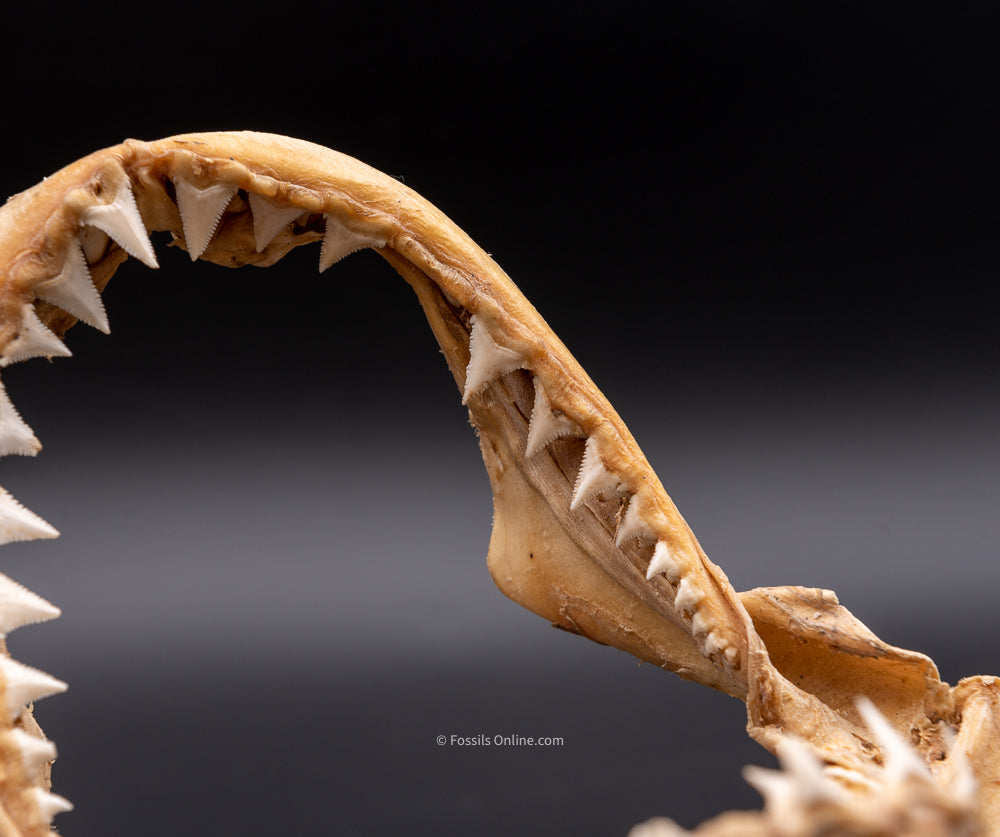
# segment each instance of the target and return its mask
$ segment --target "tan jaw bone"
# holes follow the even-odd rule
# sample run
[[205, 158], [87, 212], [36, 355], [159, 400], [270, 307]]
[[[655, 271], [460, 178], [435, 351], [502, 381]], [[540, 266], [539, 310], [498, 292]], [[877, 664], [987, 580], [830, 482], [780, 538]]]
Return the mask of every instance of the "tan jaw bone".
[[[723, 572], [706, 557], [618, 415], [526, 299], [494, 262], [441, 212], [400, 183], [344, 155], [299, 140], [243, 132], [185, 135], [150, 143], [129, 141], [84, 158], [9, 201], [0, 213], [0, 366], [36, 357], [70, 355], [61, 338], [77, 319], [106, 332], [109, 326], [99, 293], [128, 254], [154, 268], [158, 266], [147, 231], [168, 231], [191, 256], [230, 266], [273, 264], [295, 246], [320, 241], [320, 271], [360, 248], [375, 248], [415, 290], [476, 425], [494, 496], [495, 516], [488, 561], [491, 574], [504, 593], [555, 624], [747, 701], [750, 734], [781, 757], [785, 772], [747, 775], [765, 796], [765, 811], [746, 821], [763, 833], [810, 834], [816, 823], [862, 829], [879, 817], [915, 817], [914, 795], [932, 799], [931, 812], [950, 828], [997, 830], [997, 794], [992, 781], [1000, 738], [994, 733], [996, 690], [991, 678], [972, 678], [953, 689], [941, 683], [929, 658], [882, 644], [826, 592], [790, 587], [735, 593]], [[69, 804], [48, 791], [48, 764], [55, 755], [24, 706], [66, 685], [2, 656], [0, 682], [10, 711], [0, 726], [0, 835], [46, 834], [53, 815]], [[7, 629], [59, 615], [54, 606], [0, 576], [0, 625]], [[0, 497], [0, 541], [54, 537], [55, 530], [4, 492]], [[0, 386], [0, 454], [34, 455], [40, 446]], [[726, 820], [707, 823], [706, 832], [726, 833]]]

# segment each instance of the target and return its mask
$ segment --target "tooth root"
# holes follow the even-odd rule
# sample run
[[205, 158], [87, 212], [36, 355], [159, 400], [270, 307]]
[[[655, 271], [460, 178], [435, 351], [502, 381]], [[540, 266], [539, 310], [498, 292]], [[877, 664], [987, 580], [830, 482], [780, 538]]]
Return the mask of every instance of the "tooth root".
[[667, 543], [661, 540], [657, 543], [645, 577], [650, 580], [659, 573], [664, 573], [671, 584], [676, 584], [680, 578], [680, 566], [672, 555]]
[[12, 631], [23, 626], [53, 619], [61, 616], [61, 610], [0, 572], [0, 637], [5, 636]]
[[74, 810], [71, 802], [63, 797], [36, 787], [28, 789], [25, 793], [30, 793], [44, 823], [48, 826], [56, 814]]
[[2, 383], [0, 383], [0, 457], [13, 454], [32, 456], [36, 455], [41, 448], [41, 444], [29, 426], [25, 423], [8, 397]]
[[570, 506], [570, 510], [576, 510], [580, 505], [599, 492], [618, 488], [620, 482], [617, 477], [606, 470], [601, 459], [596, 438], [591, 436], [587, 441], [576, 482]]
[[630, 501], [616, 535], [615, 546], [620, 547], [630, 539], [635, 538], [646, 540], [656, 540], [656, 535], [652, 528], [640, 517], [638, 506], [638, 496], [634, 495]]
[[370, 247], [379, 248], [385, 246], [387, 240], [376, 236], [366, 235], [352, 231], [345, 226], [332, 215], [326, 214], [326, 230], [321, 246], [319, 269], [321, 273], [341, 259], [359, 250]]
[[66, 691], [67, 684], [41, 671], [24, 665], [6, 656], [0, 656], [0, 674], [3, 678], [5, 687], [3, 691], [6, 709], [12, 723], [26, 705], [51, 695]]
[[201, 188], [181, 178], [177, 178], [174, 182], [177, 204], [180, 214], [188, 253], [192, 261], [197, 260], [205, 251], [217, 228], [223, 213], [237, 191], [237, 186], [221, 183], [214, 184]]
[[110, 204], [94, 205], [87, 208], [81, 218], [81, 224], [97, 228], [109, 236], [130, 255], [137, 258], [151, 268], [158, 267], [156, 256], [135, 202], [130, 185], [125, 181], [119, 187], [114, 200]]
[[35, 736], [15, 727], [10, 730], [8, 734], [19, 752], [26, 772], [32, 775], [46, 764], [55, 760], [57, 755], [56, 748], [53, 742]]
[[871, 731], [882, 752], [887, 777], [891, 781], [901, 782], [909, 776], [928, 780], [931, 775], [927, 766], [918, 754], [900, 735], [869, 698], [862, 696], [857, 699], [857, 708]]
[[58, 531], [38, 516], [21, 505], [4, 489], [0, 488], [0, 545], [15, 541], [23, 541], [58, 537]]
[[9, 343], [4, 355], [0, 360], [0, 367], [36, 357], [72, 356], [69, 350], [39, 319], [32, 303], [26, 303], [21, 310], [22, 317], [18, 336]]
[[539, 379], [534, 377], [535, 399], [529, 423], [526, 446], [526, 458], [531, 457], [557, 439], [566, 436], [576, 436], [581, 437], [585, 435], [579, 425], [563, 413], [554, 410]]
[[699, 602], [705, 598], [705, 594], [696, 584], [691, 581], [689, 577], [684, 577], [680, 582], [677, 588], [675, 599], [675, 607], [679, 610], [684, 611], [693, 612]]
[[36, 285], [33, 290], [38, 297], [61, 308], [79, 320], [107, 334], [110, 332], [108, 320], [100, 294], [93, 284], [81, 244], [77, 242], [69, 247], [63, 268], [59, 275]]
[[248, 198], [253, 218], [254, 236], [256, 252], [261, 253], [285, 227], [302, 214], [303, 210], [299, 208], [275, 203], [255, 193], [249, 193]]
[[526, 366], [525, 360], [514, 350], [498, 345], [474, 314], [471, 319], [472, 328], [470, 336], [470, 359], [467, 368], [462, 404], [467, 404], [470, 398], [480, 392], [489, 382], [506, 373]]

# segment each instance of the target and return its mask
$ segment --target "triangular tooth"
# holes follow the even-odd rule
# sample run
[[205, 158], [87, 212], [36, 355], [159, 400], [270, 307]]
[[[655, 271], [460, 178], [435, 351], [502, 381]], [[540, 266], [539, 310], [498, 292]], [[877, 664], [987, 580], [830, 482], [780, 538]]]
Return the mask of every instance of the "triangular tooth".
[[0, 488], [0, 545], [15, 541], [23, 541], [58, 537], [58, 531], [38, 516], [21, 505], [4, 489]]
[[27, 303], [21, 308], [22, 318], [18, 335], [8, 346], [0, 362], [0, 367], [36, 357], [71, 356], [71, 351], [39, 320], [33, 304]]
[[223, 213], [237, 191], [238, 186], [221, 183], [217, 183], [201, 188], [179, 177], [174, 180], [177, 205], [180, 213], [187, 249], [190, 257], [193, 262], [203, 254], [215, 232]]
[[698, 603], [705, 599], [705, 594], [696, 583], [692, 582], [689, 577], [682, 578], [677, 587], [674, 604], [677, 610], [683, 611], [694, 612]]
[[671, 583], [676, 584], [680, 578], [680, 566], [672, 555], [668, 544], [662, 540], [657, 543], [645, 577], [650, 580], [659, 573], [663, 572]]
[[355, 232], [347, 228], [333, 215], [325, 214], [326, 226], [324, 237], [321, 246], [319, 268], [320, 274], [341, 259], [354, 252], [368, 247], [379, 248], [385, 246], [386, 242], [385, 238]]
[[526, 458], [531, 457], [557, 439], [566, 436], [574, 436], [581, 437], [585, 435], [579, 425], [562, 412], [554, 410], [537, 375], [534, 379], [535, 399], [529, 423], [526, 445]]
[[301, 208], [276, 203], [255, 193], [249, 193], [248, 198], [253, 220], [255, 247], [257, 253], [262, 252], [284, 228], [304, 212]]
[[882, 751], [883, 760], [887, 778], [891, 781], [899, 782], [910, 776], [928, 780], [931, 776], [928, 767], [918, 754], [901, 736], [869, 698], [862, 696], [856, 700], [857, 708], [874, 736], [878, 745]]
[[629, 503], [616, 535], [615, 546], [620, 547], [630, 539], [637, 538], [644, 540], [656, 540], [656, 532], [639, 516], [638, 501], [638, 495], [633, 495]]
[[0, 675], [5, 680], [4, 699], [9, 719], [12, 723], [26, 705], [51, 695], [66, 691], [67, 684], [41, 671], [22, 664], [6, 656], [0, 656]]
[[57, 755], [55, 744], [51, 741], [34, 736], [15, 726], [9, 732], [10, 737], [20, 753], [26, 773], [33, 774], [44, 765], [55, 760]]
[[152, 245], [140, 215], [129, 183], [126, 179], [120, 185], [113, 201], [108, 204], [94, 205], [87, 208], [82, 215], [81, 224], [98, 228], [108, 235], [131, 256], [137, 258], [151, 268], [157, 268], [158, 264]]
[[100, 294], [93, 284], [81, 244], [77, 241], [70, 246], [61, 273], [55, 277], [35, 285], [33, 289], [38, 297], [61, 308], [81, 321], [107, 334], [110, 332], [107, 316]]
[[587, 441], [576, 482], [570, 506], [570, 510], [575, 510], [583, 503], [595, 494], [605, 490], [616, 489], [620, 484], [620, 480], [613, 474], [606, 470], [601, 459], [596, 437], [591, 436]]
[[35, 786], [24, 792], [31, 794], [43, 821], [46, 825], [50, 824], [55, 815], [73, 810], [73, 805], [68, 799], [44, 790]]
[[55, 606], [2, 573], [0, 573], [0, 638], [14, 630], [25, 625], [51, 620], [60, 616], [62, 612]]
[[464, 406], [473, 395], [478, 394], [489, 382], [502, 375], [513, 370], [526, 367], [526, 360], [514, 350], [498, 345], [474, 314], [471, 318], [472, 328], [470, 336], [470, 359], [467, 367], [465, 385], [462, 402]]
[[23, 420], [7, 395], [4, 386], [0, 382], [0, 457], [13, 454], [32, 456], [36, 455], [41, 448], [41, 444], [31, 429]]

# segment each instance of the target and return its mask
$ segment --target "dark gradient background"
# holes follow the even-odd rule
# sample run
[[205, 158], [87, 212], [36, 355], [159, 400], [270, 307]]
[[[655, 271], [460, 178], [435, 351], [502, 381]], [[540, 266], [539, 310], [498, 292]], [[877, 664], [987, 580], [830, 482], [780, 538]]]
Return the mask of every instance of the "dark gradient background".
[[[4, 12], [2, 190], [11, 195], [78, 157], [129, 136], [150, 139], [190, 130], [251, 128], [300, 136], [348, 152], [398, 177], [454, 217], [511, 274], [619, 410], [704, 546], [739, 589], [783, 583], [827, 587], [885, 640], [932, 654], [946, 679], [1000, 671], [996, 632], [998, 407], [994, 293], [997, 271], [997, 18], [976, 6], [825, 4], [805, 12], [770, 3], [434, 6], [271, 6], [256, 11], [172, 4], [99, 15], [92, 3], [45, 18], [28, 3]], [[317, 279], [318, 247], [303, 248], [266, 273], [195, 264], [159, 239], [160, 272], [129, 262], [107, 290], [112, 337], [79, 327], [68, 335], [73, 360], [33, 361], [3, 373], [8, 392], [46, 448], [36, 460], [4, 459], [0, 482], [64, 533], [58, 541], [4, 547], [3, 570], [63, 608], [62, 620], [13, 635], [13, 654], [70, 682], [69, 694], [40, 704], [37, 717], [60, 748], [54, 787], [78, 806], [57, 821], [68, 835], [327, 834], [625, 834], [634, 821], [665, 813], [687, 826], [728, 808], [758, 805], [739, 767], [774, 760], [745, 737], [742, 705], [546, 625], [496, 592], [484, 565], [492, 515], [488, 482], [459, 396], [411, 291], [374, 253], [358, 254]], [[452, 734], [563, 736], [558, 749], [437, 747], [434, 738]]]

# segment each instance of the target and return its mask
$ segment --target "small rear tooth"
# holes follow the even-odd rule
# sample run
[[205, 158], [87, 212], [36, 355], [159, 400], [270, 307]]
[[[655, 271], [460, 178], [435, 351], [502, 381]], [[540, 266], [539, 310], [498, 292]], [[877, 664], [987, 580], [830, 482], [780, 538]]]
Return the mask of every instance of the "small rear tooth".
[[470, 336], [470, 358], [467, 368], [462, 404], [467, 404], [470, 398], [480, 392], [488, 383], [506, 373], [526, 366], [526, 360], [515, 351], [496, 343], [477, 317], [473, 315], [471, 319], [472, 328]]
[[703, 609], [695, 612], [692, 619], [692, 632], [696, 635], [708, 635], [714, 625], [714, 623], [710, 615], [706, 613]]
[[41, 671], [24, 665], [6, 656], [0, 656], [0, 675], [4, 680], [4, 700], [9, 719], [12, 723], [27, 704], [67, 690], [67, 684]]
[[0, 367], [36, 357], [71, 356], [71, 352], [39, 319], [32, 303], [27, 303], [21, 308], [22, 319], [17, 337], [9, 343], [4, 355], [0, 360]]
[[625, 514], [616, 534], [615, 546], [620, 547], [629, 540], [633, 538], [644, 540], [656, 540], [656, 535], [652, 528], [640, 517], [638, 507], [638, 495], [633, 495], [629, 503]]
[[714, 655], [725, 650], [729, 644], [725, 638], [715, 630], [709, 632], [705, 640], [705, 650], [707, 654]]
[[223, 213], [237, 191], [237, 186], [221, 183], [217, 183], [201, 188], [179, 177], [174, 180], [177, 205], [180, 213], [186, 244], [190, 258], [193, 262], [203, 254], [211, 240], [221, 219]]
[[9, 734], [21, 755], [25, 770], [28, 774], [33, 774], [44, 765], [55, 760], [57, 755], [56, 748], [53, 742], [34, 736], [17, 727], [10, 729]]
[[529, 423], [525, 454], [528, 459], [557, 439], [566, 436], [576, 436], [581, 437], [585, 435], [579, 425], [563, 413], [556, 414], [539, 379], [534, 377], [535, 399]]
[[617, 489], [621, 481], [613, 474], [606, 470], [601, 459], [596, 438], [592, 436], [587, 441], [584, 454], [578, 474], [570, 506], [570, 510], [575, 510], [592, 496], [602, 491]]
[[15, 541], [25, 541], [58, 537], [58, 531], [38, 516], [21, 505], [4, 489], [0, 488], [0, 545]]
[[46, 825], [50, 825], [52, 820], [56, 814], [74, 810], [71, 802], [65, 798], [36, 787], [28, 789], [25, 793], [31, 794], [43, 821]]
[[684, 577], [680, 582], [677, 588], [675, 599], [675, 607], [679, 610], [693, 612], [698, 603], [705, 598], [704, 592], [695, 584], [691, 581], [689, 577]]
[[130, 185], [127, 180], [121, 183], [113, 201], [109, 204], [90, 205], [81, 215], [81, 224], [98, 228], [108, 235], [131, 256], [137, 258], [151, 268], [158, 267], [156, 256], [135, 202]]
[[0, 638], [20, 627], [56, 618], [61, 615], [61, 611], [47, 601], [0, 572]]
[[37, 297], [61, 308], [79, 320], [107, 334], [110, 330], [106, 312], [100, 295], [92, 281], [82, 247], [78, 241], [69, 247], [62, 271], [55, 277], [37, 284], [33, 289]]
[[41, 448], [41, 444], [31, 429], [22, 419], [7, 395], [2, 383], [0, 383], [0, 457], [13, 454], [32, 456], [36, 455]]
[[332, 215], [325, 214], [326, 228], [324, 238], [321, 245], [319, 272], [323, 272], [336, 262], [354, 252], [368, 247], [379, 248], [385, 246], [386, 240], [381, 237], [361, 234], [350, 230]]
[[302, 209], [273, 202], [262, 196], [254, 193], [249, 193], [248, 198], [253, 218], [254, 234], [256, 252], [261, 253], [285, 227], [302, 214]]
[[665, 573], [668, 579], [672, 584], [676, 584], [680, 578], [680, 567], [672, 555], [666, 542], [661, 540], [657, 543], [645, 577], [650, 580], [659, 573]]

